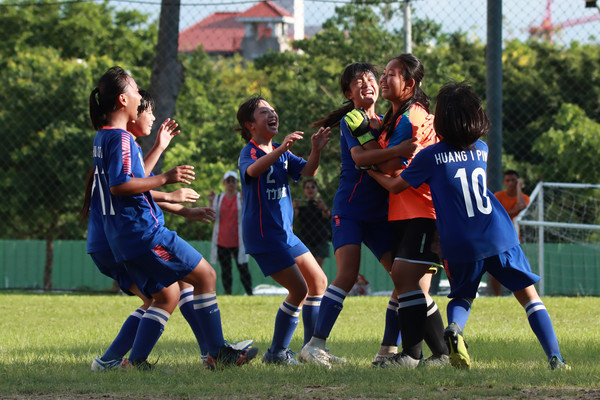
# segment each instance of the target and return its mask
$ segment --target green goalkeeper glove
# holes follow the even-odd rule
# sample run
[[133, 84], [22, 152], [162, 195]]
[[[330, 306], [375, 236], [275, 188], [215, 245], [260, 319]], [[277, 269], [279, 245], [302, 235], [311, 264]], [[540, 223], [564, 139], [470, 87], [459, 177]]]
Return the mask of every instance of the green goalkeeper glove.
[[351, 111], [344, 116], [344, 120], [345, 120], [348, 126], [353, 137], [356, 137], [361, 145], [363, 145], [368, 142], [375, 139], [371, 132], [370, 123], [369, 119], [366, 113], [363, 108], [359, 108]]

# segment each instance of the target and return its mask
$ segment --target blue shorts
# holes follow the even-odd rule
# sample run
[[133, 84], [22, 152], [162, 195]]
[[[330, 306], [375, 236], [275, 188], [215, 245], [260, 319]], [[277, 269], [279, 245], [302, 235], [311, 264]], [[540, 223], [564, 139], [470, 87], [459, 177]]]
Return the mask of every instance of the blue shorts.
[[149, 297], [166, 287], [186, 277], [199, 264], [203, 257], [200, 253], [184, 240], [179, 237], [175, 231], [168, 231], [156, 246], [142, 255], [133, 259], [125, 261], [127, 269], [136, 284], [143, 294]]
[[424, 264], [427, 268], [433, 263], [439, 264], [439, 256], [432, 251], [432, 245], [437, 238], [437, 229], [435, 219], [425, 218], [416, 218], [412, 219], [393, 221], [392, 225], [394, 233], [394, 237], [393, 254], [394, 260], [400, 260], [420, 264]]
[[393, 234], [391, 224], [387, 221], [380, 221], [376, 222], [355, 220], [342, 217], [333, 218], [332, 227], [332, 241], [334, 252], [340, 247], [349, 244], [361, 245], [362, 242], [368, 247], [379, 261], [385, 253], [391, 251]]
[[308, 249], [301, 241], [297, 244], [289, 248], [276, 250], [272, 252], [265, 253], [251, 254], [257, 263], [265, 277], [269, 276], [275, 273], [285, 269], [295, 264], [296, 264], [295, 258], [310, 251]]
[[129, 289], [135, 282], [128, 272], [124, 263], [116, 261], [112, 251], [108, 250], [106, 251], [96, 252], [89, 254], [101, 273], [111, 278], [117, 282], [121, 290], [128, 295], [135, 295]]
[[517, 245], [503, 253], [473, 262], [453, 262], [444, 260], [444, 265], [451, 289], [448, 298], [475, 298], [481, 280], [484, 273], [488, 272], [504, 286], [512, 292], [523, 289], [539, 281], [540, 277], [533, 273], [527, 259], [520, 246]]

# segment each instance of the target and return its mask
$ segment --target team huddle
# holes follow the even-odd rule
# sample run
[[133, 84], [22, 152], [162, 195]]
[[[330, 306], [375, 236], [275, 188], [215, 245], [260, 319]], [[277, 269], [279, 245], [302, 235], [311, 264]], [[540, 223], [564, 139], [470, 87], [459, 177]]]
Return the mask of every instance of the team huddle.
[[[348, 102], [313, 124], [319, 130], [311, 136], [311, 152], [306, 160], [293, 154], [291, 148], [305, 134], [297, 130], [276, 143], [272, 139], [278, 134], [279, 116], [265, 98], [255, 95], [240, 105], [237, 113], [238, 129], [246, 143], [239, 156], [239, 175], [242, 188], [242, 237], [246, 253], [252, 256], [264, 274], [289, 291], [276, 314], [272, 342], [261, 358], [264, 363], [287, 365], [310, 363], [326, 366], [346, 363], [346, 359], [332, 354], [327, 339], [358, 276], [363, 243], [390, 274], [394, 289], [384, 313], [385, 324], [381, 345], [372, 363], [376, 367], [412, 368], [451, 365], [458, 368], [472, 368], [463, 333], [481, 279], [486, 271], [513, 293], [526, 312], [531, 327], [546, 354], [551, 369], [567, 369], [549, 315], [534, 286], [539, 279], [530, 269], [509, 215], [486, 186], [487, 145], [479, 139], [487, 133], [489, 123], [478, 97], [466, 83], [448, 83], [439, 90], [434, 115], [429, 112], [430, 100], [420, 87], [425, 74], [423, 65], [413, 54], [402, 54], [389, 60], [381, 76], [373, 64], [351, 63], [341, 72], [340, 87]], [[123, 292], [140, 297], [144, 304], [126, 319], [117, 337], [102, 356], [94, 358], [92, 371], [120, 368], [153, 368], [147, 359], [177, 305], [194, 333], [207, 368], [246, 364], [259, 354], [251, 339], [236, 344], [225, 341], [216, 294], [216, 272], [200, 253], [164, 225], [163, 209], [197, 222], [214, 220], [212, 208], [186, 207], [181, 203], [194, 202], [199, 195], [190, 188], [167, 193], [153, 190], [169, 183], [190, 183], [194, 178], [193, 166], [183, 165], [156, 176], [150, 171], [177, 132], [177, 123], [169, 119], [160, 126], [154, 147], [144, 156], [134, 138], [149, 135], [153, 120], [153, 99], [120, 67], [112, 67], [101, 78], [90, 96], [90, 114], [95, 130], [93, 168], [90, 172], [83, 214], [88, 217], [88, 251], [101, 272], [116, 280]], [[288, 181], [317, 175], [321, 154], [330, 139], [331, 127], [340, 127], [341, 174], [331, 213], [332, 241], [338, 273], [330, 284], [315, 257], [292, 230], [294, 210]], [[429, 292], [432, 276], [443, 265], [451, 286], [445, 327], [440, 311]], [[301, 316], [304, 329], [303, 344], [298, 354], [290, 349], [290, 343]], [[385, 115], [378, 115], [374, 109], [380, 93], [391, 104]], [[424, 360], [422, 349], [424, 341], [433, 354]]]

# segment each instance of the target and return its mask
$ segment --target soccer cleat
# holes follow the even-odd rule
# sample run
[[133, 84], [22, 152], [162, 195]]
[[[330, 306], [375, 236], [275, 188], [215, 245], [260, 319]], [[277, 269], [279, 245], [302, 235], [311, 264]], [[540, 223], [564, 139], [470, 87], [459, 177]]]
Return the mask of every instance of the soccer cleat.
[[120, 359], [111, 360], [107, 361], [103, 361], [100, 357], [95, 357], [91, 365], [91, 371], [94, 372], [98, 372], [117, 369], [120, 367], [122, 360]]
[[423, 364], [423, 359], [414, 359], [409, 355], [405, 353], [401, 352], [391, 357], [378, 362], [374, 362], [371, 364], [375, 367], [386, 368], [399, 368], [414, 369]]
[[373, 363], [375, 363], [391, 358], [397, 354], [398, 352], [398, 347], [396, 346], [381, 345], [381, 346], [377, 354], [375, 355]]
[[343, 364], [347, 363], [347, 359], [343, 357], [339, 357], [334, 355], [330, 353], [328, 348], [326, 348], [326, 351], [329, 357], [329, 360], [330, 364]]
[[425, 366], [430, 367], [442, 367], [450, 364], [450, 360], [449, 356], [445, 354], [440, 354], [442, 355], [433, 355], [424, 360], [424, 362]]
[[462, 334], [462, 330], [459, 325], [453, 322], [444, 330], [444, 338], [448, 348], [450, 361], [451, 365], [457, 368], [470, 369], [471, 366], [470, 357], [467, 350], [468, 346], [464, 340]]
[[143, 359], [132, 361], [125, 359], [124, 358], [120, 365], [121, 370], [122, 369], [136, 369], [144, 371], [148, 371], [153, 369], [156, 364], [157, 363], [151, 364], [145, 359]]
[[247, 339], [249, 340], [245, 340], [235, 343], [231, 343], [225, 340], [225, 344], [228, 345], [237, 350], [244, 350], [249, 348], [253, 345], [254, 341], [251, 339]]
[[273, 364], [290, 365], [299, 365], [299, 362], [295, 359], [296, 353], [288, 348], [275, 353], [273, 353], [269, 350], [263, 355], [262, 360], [263, 363]]
[[331, 369], [331, 362], [330, 364], [331, 355], [325, 350], [324, 343], [324, 339], [321, 347], [321, 343], [315, 343], [314, 337], [300, 350], [300, 359], [302, 362], [311, 363], [324, 366]]
[[240, 366], [248, 363], [257, 356], [259, 349], [252, 347], [242, 350], [233, 348], [230, 344], [225, 344], [220, 347], [216, 358], [208, 354], [206, 361], [208, 368], [213, 370], [219, 367], [223, 367], [229, 365], [235, 365]]
[[566, 363], [562, 358], [561, 356], [556, 356], [556, 355], [551, 357], [549, 361], [550, 369], [553, 370], [571, 370], [571, 367], [568, 365]]

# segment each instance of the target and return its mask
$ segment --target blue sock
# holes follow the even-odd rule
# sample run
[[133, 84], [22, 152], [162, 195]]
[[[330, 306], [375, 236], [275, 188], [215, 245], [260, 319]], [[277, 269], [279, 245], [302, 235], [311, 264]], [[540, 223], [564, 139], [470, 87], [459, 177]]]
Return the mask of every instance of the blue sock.
[[132, 348], [141, 319], [145, 312], [142, 308], [138, 308], [125, 320], [118, 334], [112, 343], [106, 351], [101, 357], [101, 360], [106, 361], [122, 359], [128, 351]]
[[274, 354], [289, 347], [292, 336], [298, 324], [299, 320], [300, 308], [284, 301], [277, 312], [272, 343], [269, 349], [270, 352]]
[[546, 354], [549, 359], [555, 355], [562, 359], [557, 340], [550, 317], [544, 304], [539, 298], [531, 301], [524, 306], [530, 326], [537, 337]]
[[211, 356], [216, 358], [220, 347], [225, 343], [222, 330], [220, 311], [217, 303], [216, 292], [211, 292], [194, 296], [194, 307], [202, 334], [207, 348], [206, 349]]
[[303, 305], [302, 310], [302, 317], [304, 328], [304, 338], [303, 345], [307, 343], [311, 338], [314, 332], [314, 328], [318, 317], [321, 303], [323, 296], [308, 296]]
[[313, 336], [323, 339], [327, 339], [343, 307], [343, 302], [348, 293], [341, 289], [331, 284], [327, 289], [323, 297], [318, 318], [314, 330]]
[[386, 312], [384, 333], [381, 345], [388, 346], [397, 346], [401, 344], [401, 340], [400, 325], [398, 313], [398, 301], [395, 299], [390, 299], [387, 308]]
[[164, 327], [171, 315], [166, 311], [156, 307], [150, 307], [145, 313], [140, 322], [134, 342], [131, 351], [129, 359], [131, 361], [146, 360], [153, 348], [164, 331]]
[[454, 322], [458, 324], [463, 331], [464, 329], [471, 310], [472, 303], [470, 299], [464, 298], [456, 298], [451, 300], [447, 305], [447, 314], [448, 324]]
[[206, 355], [207, 351], [205, 342], [200, 325], [197, 314], [194, 309], [193, 303], [194, 299], [193, 294], [193, 287], [188, 287], [180, 290], [180, 299], [178, 305], [181, 313], [187, 321], [195, 336], [201, 351], [201, 354]]

